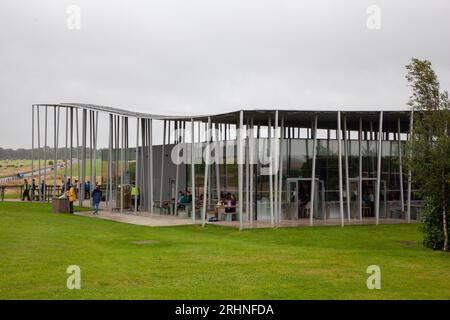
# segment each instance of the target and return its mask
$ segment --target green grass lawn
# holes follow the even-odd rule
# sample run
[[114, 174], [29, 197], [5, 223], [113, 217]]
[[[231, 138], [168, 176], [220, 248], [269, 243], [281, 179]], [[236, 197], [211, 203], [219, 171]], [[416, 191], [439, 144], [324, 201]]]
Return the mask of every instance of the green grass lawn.
[[[434, 252], [422, 247], [418, 225], [396, 225], [265, 229], [240, 231], [236, 229], [214, 226], [186, 226], [151, 228], [65, 214], [52, 214], [48, 204], [12, 203], [0, 203], [0, 299], [260, 299], [450, 299], [450, 255], [443, 252]], [[366, 267], [373, 264], [381, 267], [381, 290], [368, 290], [366, 286]], [[66, 285], [66, 268], [70, 265], [79, 265], [81, 269], [81, 290], [67, 290]], [[140, 240], [154, 240], [158, 243], [141, 245], [131, 243]]]

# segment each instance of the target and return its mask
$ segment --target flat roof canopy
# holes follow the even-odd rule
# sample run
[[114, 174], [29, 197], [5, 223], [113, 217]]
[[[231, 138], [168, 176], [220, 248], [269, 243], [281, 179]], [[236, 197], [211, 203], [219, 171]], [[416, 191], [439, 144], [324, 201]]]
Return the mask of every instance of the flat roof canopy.
[[[347, 130], [359, 130], [359, 119], [363, 119], [363, 130], [367, 130], [371, 120], [376, 131], [380, 112], [383, 111], [383, 131], [397, 132], [398, 128], [398, 119], [400, 119], [401, 128], [401, 132], [409, 132], [410, 112], [408, 109], [393, 111], [392, 108], [388, 110], [346, 110], [343, 108], [335, 110], [278, 110], [279, 120], [284, 119], [284, 126], [307, 128], [311, 127], [316, 115], [318, 116], [318, 129], [336, 129], [337, 125], [337, 112], [341, 110], [341, 119], [347, 118]], [[239, 114], [241, 110], [219, 114], [197, 115], [187, 115], [175, 116], [150, 114], [130, 111], [125, 109], [90, 104], [74, 103], [62, 103], [58, 104], [35, 104], [34, 106], [68, 107], [103, 112], [120, 116], [161, 120], [182, 121], [190, 121], [191, 119], [204, 122], [208, 121], [209, 116], [213, 123], [232, 124], [237, 124], [239, 121]], [[247, 109], [243, 110], [244, 124], [248, 121], [253, 120], [254, 125], [267, 125], [269, 116], [273, 124], [276, 110]]]

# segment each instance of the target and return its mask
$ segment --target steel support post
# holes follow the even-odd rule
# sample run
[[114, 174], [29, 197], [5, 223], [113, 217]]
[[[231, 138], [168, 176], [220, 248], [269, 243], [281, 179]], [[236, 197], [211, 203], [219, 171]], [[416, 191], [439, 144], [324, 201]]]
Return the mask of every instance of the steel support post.
[[359, 132], [358, 136], [359, 152], [359, 181], [358, 185], [359, 203], [359, 217], [361, 221], [362, 219], [362, 170], [362, 142], [361, 144], [362, 138], [362, 118], [359, 118]]
[[108, 203], [109, 211], [112, 212], [113, 205], [112, 202], [112, 198], [113, 180], [112, 182], [113, 167], [112, 169], [113, 164], [112, 160], [113, 154], [113, 123], [114, 119], [112, 114], [109, 114], [109, 151], [108, 164], [109, 162], [108, 169], [108, 187], [107, 191], [108, 195], [107, 200], [108, 198]]
[[137, 118], [136, 125], [136, 151], [135, 149], [136, 156], [135, 175], [135, 186], [138, 195], [135, 195], [134, 204], [134, 210], [135, 214], [137, 214], [138, 206], [138, 198], [140, 194], [140, 190], [138, 189], [139, 183], [139, 132], [140, 118]]
[[[204, 185], [203, 201], [202, 222], [202, 227], [206, 226], [205, 225], [207, 206], [207, 201], [208, 179], [209, 170], [210, 158], [210, 147], [211, 131], [209, 128], [206, 133], [207, 133], [207, 140], [205, 150], [206, 155], [205, 164]], [[208, 127], [210, 127], [211, 123], [211, 117], [208, 117]]]
[[317, 133], [318, 115], [315, 115], [314, 121], [314, 125], [312, 133], [313, 135], [313, 152], [311, 179], [311, 189], [310, 196], [311, 194], [310, 205], [310, 226], [313, 226], [314, 213], [315, 207], [315, 190], [316, 172], [316, 168], [317, 146]]
[[194, 121], [192, 117], [191, 119], [191, 189], [192, 203], [191, 201], [192, 209], [192, 214], [191, 212], [193, 224], [194, 223], [195, 223], [196, 208], [195, 203], [196, 205], [195, 198], [196, 200], [195, 185], [195, 149], [194, 128]]
[[338, 148], [338, 164], [339, 186], [339, 201], [340, 209], [341, 225], [343, 228], [344, 224], [344, 213], [343, 194], [343, 186], [342, 182], [343, 178], [342, 171], [342, 154], [341, 133], [342, 135], [341, 126], [341, 113], [339, 110], [337, 113], [337, 128]]
[[40, 107], [41, 106], [37, 105], [37, 129], [38, 133], [37, 137], [38, 143], [38, 186], [38, 195], [39, 201], [42, 201], [41, 186], [41, 151], [40, 136], [41, 132], [40, 127]]
[[[279, 189], [278, 192], [278, 223], [281, 223], [282, 207], [282, 194], [283, 172], [283, 150], [282, 148], [283, 144], [283, 140], [280, 140], [279, 147], [279, 154], [278, 161], [279, 165], [278, 176], [279, 181], [278, 184]], [[283, 116], [281, 119], [281, 128], [280, 139], [284, 139], [285, 135], [284, 118]]]
[[[409, 224], [411, 217], [411, 208], [412, 188], [412, 173], [410, 169], [408, 169], [408, 193], [407, 214], [407, 221]], [[412, 139], [413, 141], [414, 127], [414, 114], [412, 110], [410, 113], [409, 139], [411, 143]], [[409, 156], [411, 160], [412, 157], [412, 150], [410, 146], [410, 152]]]
[[243, 144], [243, 111], [242, 109], [239, 113], [239, 128], [238, 151], [238, 189], [239, 197], [238, 201], [239, 205], [239, 227], [241, 231], [243, 227], [243, 170], [244, 153]]
[[383, 111], [380, 111], [379, 120], [378, 142], [378, 146], [377, 151], [378, 151], [377, 158], [377, 177], [376, 184], [377, 182], [375, 201], [375, 202], [376, 224], [379, 225], [380, 202], [381, 170], [382, 147], [382, 137], [383, 115]]
[[399, 117], [397, 122], [398, 128], [398, 147], [399, 167], [399, 174], [400, 194], [401, 209], [403, 213], [405, 210], [404, 198], [403, 181], [403, 166], [402, 162], [403, 158], [402, 152], [403, 153], [401, 137], [401, 124], [400, 119]]
[[45, 106], [45, 110], [44, 129], [44, 170], [43, 177], [44, 175], [43, 182], [43, 191], [42, 189], [43, 197], [43, 202], [47, 201], [47, 191], [46, 193], [47, 187], [46, 175], [47, 171], [47, 141], [48, 121], [48, 106]]
[[152, 214], [153, 213], [154, 203], [154, 184], [153, 179], [154, 181], [153, 164], [153, 120], [149, 118], [148, 123], [148, 140], [149, 164], [148, 162], [149, 168], [149, 173], [148, 171], [149, 177], [149, 210]]
[[351, 215], [350, 208], [351, 210], [350, 201], [351, 201], [350, 196], [350, 191], [349, 174], [348, 155], [349, 151], [348, 138], [347, 133], [348, 135], [347, 128], [347, 119], [345, 115], [344, 120], [344, 131], [343, 129], [344, 143], [345, 163], [346, 186], [346, 192], [347, 216], [349, 223], [351, 220]]
[[[32, 137], [32, 148], [31, 153], [32, 157], [31, 162], [31, 166], [32, 184], [32, 188], [33, 186], [33, 180], [35, 179], [34, 164], [34, 141], [35, 127], [35, 123], [34, 118], [35, 120], [34, 111], [35, 107], [36, 106], [32, 105], [32, 121], [31, 125]], [[35, 191], [34, 188], [31, 192], [31, 200], [33, 203], [34, 199], [34, 195]]]

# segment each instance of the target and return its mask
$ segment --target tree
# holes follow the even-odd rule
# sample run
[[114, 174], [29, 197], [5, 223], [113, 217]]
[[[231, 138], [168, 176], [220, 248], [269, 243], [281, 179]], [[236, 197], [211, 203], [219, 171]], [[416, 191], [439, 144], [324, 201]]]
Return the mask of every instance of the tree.
[[447, 91], [441, 92], [439, 81], [429, 61], [413, 58], [410, 64], [406, 66], [407, 72], [406, 78], [412, 91], [408, 104], [414, 112], [414, 122], [411, 137], [407, 147], [408, 155], [406, 164], [412, 174], [413, 182], [417, 188], [420, 196], [424, 199], [423, 218], [422, 230], [424, 235], [424, 245], [431, 248], [448, 250], [449, 246], [448, 237], [448, 212], [450, 200], [450, 137], [449, 133], [450, 119], [450, 105]]

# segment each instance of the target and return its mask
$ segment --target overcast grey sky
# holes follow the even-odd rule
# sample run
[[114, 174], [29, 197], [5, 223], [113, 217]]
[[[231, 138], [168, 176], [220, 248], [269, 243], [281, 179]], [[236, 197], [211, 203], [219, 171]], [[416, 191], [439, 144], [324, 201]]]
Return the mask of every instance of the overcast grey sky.
[[[275, 108], [286, 109], [315, 108], [337, 109], [343, 106], [362, 109], [375, 107], [404, 108], [409, 92], [404, 79], [405, 66], [412, 56], [431, 60], [444, 88], [450, 90], [450, 0], [411, 1], [387, 0], [322, 1], [278, 0], [221, 0], [101, 1], [1, 0], [0, 8], [0, 147], [30, 147], [30, 107], [32, 103], [82, 102], [126, 108], [151, 113], [176, 114], [197, 114], [230, 111], [242, 108]], [[65, 10], [74, 3], [81, 9], [81, 30], [70, 30], [66, 24], [69, 15]], [[381, 8], [381, 30], [368, 30], [366, 23], [369, 16], [366, 11], [371, 4]]]

